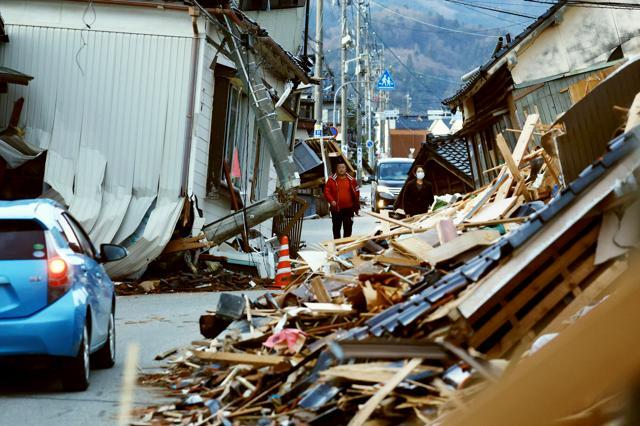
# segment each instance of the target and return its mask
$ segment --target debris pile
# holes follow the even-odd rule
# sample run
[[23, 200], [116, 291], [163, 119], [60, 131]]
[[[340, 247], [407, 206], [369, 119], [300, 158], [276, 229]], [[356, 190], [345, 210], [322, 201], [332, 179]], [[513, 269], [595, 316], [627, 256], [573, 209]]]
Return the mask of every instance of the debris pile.
[[[509, 362], [516, 364], [562, 332], [569, 320], [588, 315], [583, 308], [600, 302], [627, 267], [627, 254], [637, 243], [640, 203], [636, 196], [635, 176], [640, 168], [640, 128], [628, 132], [611, 141], [607, 153], [570, 184], [565, 185], [557, 167], [557, 157], [544, 141], [556, 131], [539, 125], [536, 113], [528, 117], [513, 152], [498, 137], [505, 163], [491, 184], [468, 195], [440, 198], [428, 213], [402, 220], [371, 212], [382, 224], [375, 234], [334, 240], [301, 252], [294, 264], [296, 275], [281, 294], [267, 293], [253, 301], [246, 295], [222, 295], [217, 306], [199, 319], [203, 339], [171, 356], [169, 372], [145, 377], [142, 382], [165, 386], [179, 400], [178, 404], [145, 408], [136, 424], [350, 424], [421, 424], [441, 421], [499, 378]], [[541, 147], [529, 147], [535, 130], [543, 132]]]
[[155, 279], [150, 279], [133, 282], [118, 282], [115, 287], [117, 295], [122, 296], [149, 294], [187, 292], [244, 291], [251, 289], [258, 290], [271, 287], [273, 280], [269, 279], [264, 279], [224, 269], [214, 272], [201, 272], [193, 273], [183, 272], [166, 277]]

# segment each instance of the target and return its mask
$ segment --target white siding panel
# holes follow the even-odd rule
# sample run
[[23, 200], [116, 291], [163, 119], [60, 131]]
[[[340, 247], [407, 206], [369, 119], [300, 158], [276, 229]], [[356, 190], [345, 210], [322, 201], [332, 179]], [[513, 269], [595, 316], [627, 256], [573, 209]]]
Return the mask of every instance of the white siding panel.
[[[0, 49], [0, 63], [35, 77], [28, 87], [10, 85], [8, 94], [0, 97], [0, 125], [6, 126], [14, 101], [22, 96], [26, 99], [20, 123], [26, 127], [28, 141], [48, 149], [44, 180], [61, 194], [72, 211], [89, 231], [96, 243], [115, 241], [120, 242], [135, 234], [129, 241], [130, 257], [111, 268], [126, 274], [142, 267], [159, 254], [170, 237], [181, 208], [180, 193], [191, 45], [192, 38], [14, 25], [7, 19], [7, 28], [11, 41]], [[155, 208], [144, 222], [145, 215], [156, 198]]]
[[296, 54], [303, 41], [305, 9], [304, 7], [298, 7], [287, 9], [275, 9], [268, 11], [257, 11], [245, 12], [250, 18], [258, 22], [260, 26], [266, 30], [273, 39], [291, 53]]
[[[635, 38], [640, 37], [640, 10], [610, 10], [591, 8], [575, 8], [567, 7], [559, 24], [548, 27], [528, 45], [522, 45], [518, 54], [517, 63], [511, 71], [515, 83], [519, 84], [586, 68], [605, 61], [618, 45], [628, 45]], [[628, 1], [635, 5], [640, 4], [638, 0]]]
[[[199, 74], [199, 85], [194, 127], [194, 149], [192, 153], [193, 156], [191, 164], [192, 170], [192, 190], [194, 195], [201, 201], [206, 198], [206, 183], [208, 172], [208, 165], [209, 149], [213, 103], [213, 71], [209, 68], [215, 56], [215, 51], [213, 47], [207, 43], [203, 43], [201, 47], [203, 50], [201, 58]], [[205, 221], [212, 218], [206, 217], [205, 211]]]

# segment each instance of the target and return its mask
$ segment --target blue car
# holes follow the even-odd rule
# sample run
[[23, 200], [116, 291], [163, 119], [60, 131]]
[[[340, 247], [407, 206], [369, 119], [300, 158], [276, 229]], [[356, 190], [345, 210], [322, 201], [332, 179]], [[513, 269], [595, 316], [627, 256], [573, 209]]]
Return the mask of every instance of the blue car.
[[81, 226], [62, 206], [52, 200], [36, 199], [0, 203], [0, 359], [37, 355], [60, 357], [62, 383], [65, 390], [76, 391], [85, 390], [89, 384], [90, 367], [109, 368], [115, 364], [115, 287], [101, 264], [121, 259], [127, 255], [126, 249], [117, 245], [103, 244], [98, 252]]

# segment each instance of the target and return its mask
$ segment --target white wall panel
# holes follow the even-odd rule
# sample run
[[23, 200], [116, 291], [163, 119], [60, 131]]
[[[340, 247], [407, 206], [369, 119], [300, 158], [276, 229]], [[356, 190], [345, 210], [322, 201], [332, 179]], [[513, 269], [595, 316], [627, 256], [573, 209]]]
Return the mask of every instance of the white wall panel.
[[[640, 10], [615, 10], [591, 8], [567, 7], [559, 23], [546, 28], [530, 45], [524, 45], [518, 55], [516, 64], [512, 70], [513, 79], [516, 85], [582, 69], [600, 63], [605, 62], [614, 49], [621, 45], [626, 55], [634, 53], [634, 47], [640, 37]], [[627, 0], [626, 3], [640, 4], [639, 0]]]
[[[181, 184], [192, 38], [121, 32], [46, 27], [46, 16], [40, 15], [40, 26], [15, 25], [10, 18], [19, 14], [3, 5], [3, 14], [11, 42], [0, 48], [0, 63], [35, 77], [28, 87], [10, 85], [9, 93], [0, 97], [0, 125], [5, 127], [15, 100], [22, 96], [26, 99], [20, 123], [27, 128], [28, 141], [48, 149], [45, 180], [62, 195], [72, 211], [89, 231], [96, 243], [125, 240], [135, 233], [139, 236], [128, 241], [138, 241], [130, 247], [131, 257], [112, 269], [127, 273], [143, 267], [161, 251], [171, 235], [181, 208], [180, 188]], [[140, 224], [156, 197], [157, 201], [144, 227]], [[130, 8], [119, 8], [124, 14], [129, 13]], [[181, 14], [188, 26], [188, 15]]]

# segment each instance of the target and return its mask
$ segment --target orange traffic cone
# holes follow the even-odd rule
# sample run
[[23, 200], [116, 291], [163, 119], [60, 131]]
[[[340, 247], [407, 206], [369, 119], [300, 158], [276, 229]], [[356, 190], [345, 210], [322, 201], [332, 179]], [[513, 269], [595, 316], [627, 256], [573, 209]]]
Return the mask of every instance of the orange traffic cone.
[[291, 264], [289, 255], [288, 238], [286, 235], [281, 237], [281, 247], [280, 247], [278, 263], [276, 271], [275, 284], [276, 287], [283, 288], [287, 286], [290, 282], [291, 278]]

